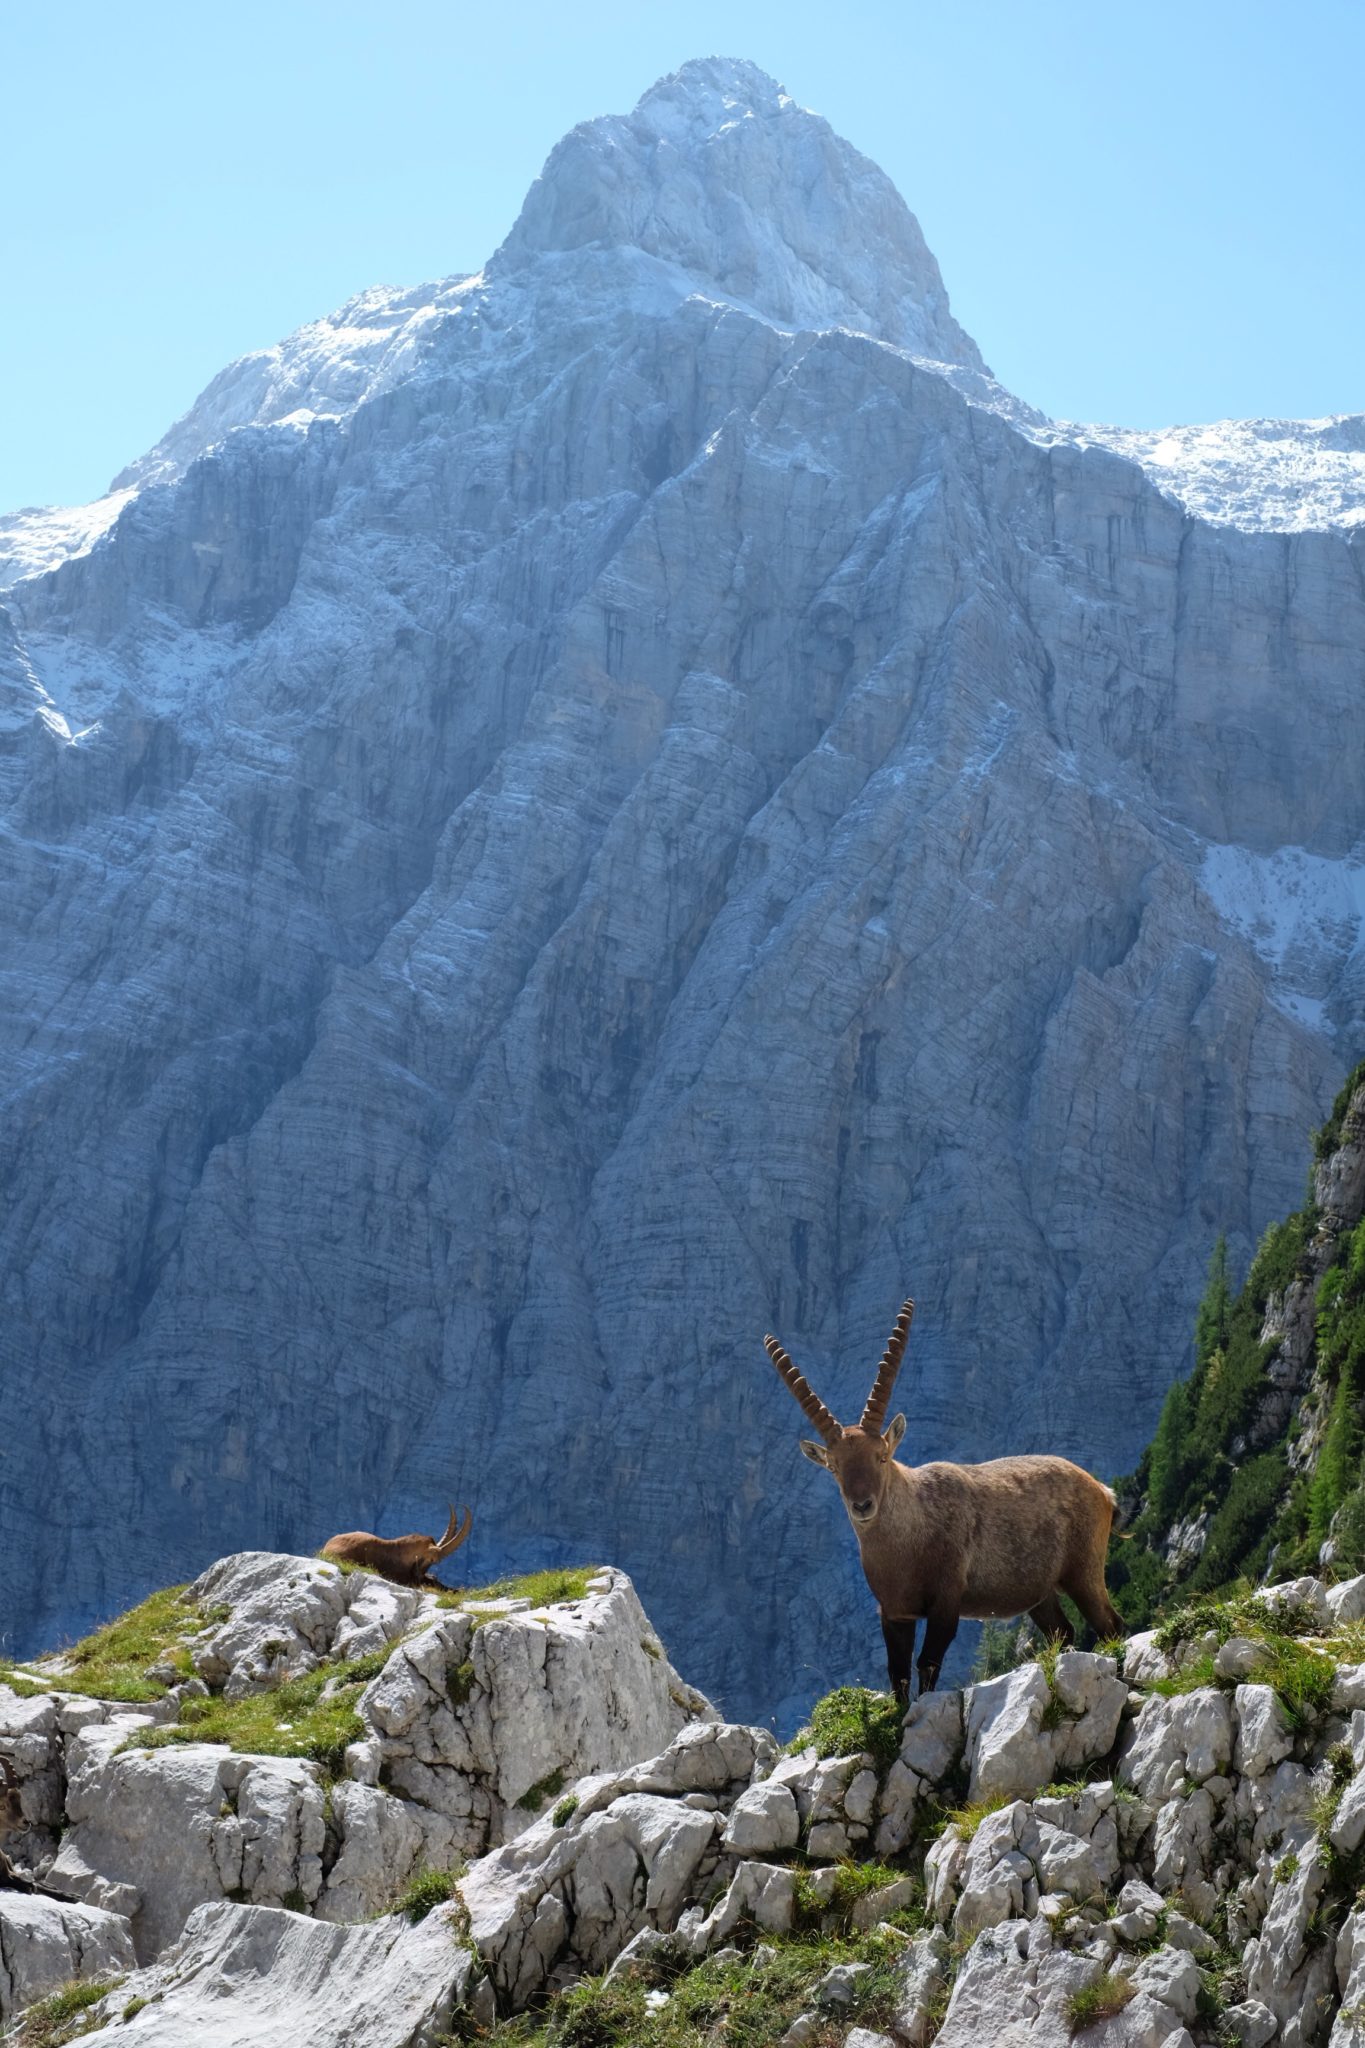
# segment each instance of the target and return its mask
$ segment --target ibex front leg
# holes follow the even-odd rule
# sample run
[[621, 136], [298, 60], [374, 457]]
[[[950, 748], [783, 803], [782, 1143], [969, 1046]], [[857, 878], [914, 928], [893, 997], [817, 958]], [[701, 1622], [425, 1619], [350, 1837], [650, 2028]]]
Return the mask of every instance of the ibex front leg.
[[903, 1705], [909, 1702], [914, 1649], [917, 1627], [916, 1619], [901, 1620], [889, 1619], [883, 1611], [881, 1615], [881, 1623], [887, 1654], [890, 1688], [897, 1702]]
[[918, 1666], [919, 1686], [921, 1695], [936, 1688], [944, 1656], [956, 1633], [960, 1617], [956, 1602], [932, 1607], [926, 1619], [925, 1635]]

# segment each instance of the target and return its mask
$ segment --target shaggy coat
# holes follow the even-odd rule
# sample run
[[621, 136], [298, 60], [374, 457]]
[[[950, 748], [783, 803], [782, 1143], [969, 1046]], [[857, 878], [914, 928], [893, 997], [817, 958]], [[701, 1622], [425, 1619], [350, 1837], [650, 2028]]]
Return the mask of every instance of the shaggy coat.
[[823, 1440], [801, 1442], [804, 1454], [834, 1474], [858, 1540], [865, 1575], [879, 1606], [892, 1686], [898, 1698], [907, 1700], [917, 1624], [926, 1622], [918, 1670], [921, 1691], [932, 1690], [961, 1617], [1002, 1618], [1028, 1613], [1046, 1635], [1070, 1642], [1074, 1634], [1058, 1599], [1064, 1592], [1101, 1639], [1122, 1633], [1122, 1622], [1106, 1591], [1104, 1568], [1115, 1502], [1112, 1491], [1067, 1459], [1050, 1456], [1012, 1456], [973, 1466], [936, 1462], [915, 1468], [899, 1464], [892, 1457], [907, 1425], [901, 1413], [882, 1431], [885, 1410], [906, 1346], [915, 1304], [905, 1302], [858, 1425], [842, 1426], [813, 1392], [774, 1337], [763, 1340], [774, 1365]]

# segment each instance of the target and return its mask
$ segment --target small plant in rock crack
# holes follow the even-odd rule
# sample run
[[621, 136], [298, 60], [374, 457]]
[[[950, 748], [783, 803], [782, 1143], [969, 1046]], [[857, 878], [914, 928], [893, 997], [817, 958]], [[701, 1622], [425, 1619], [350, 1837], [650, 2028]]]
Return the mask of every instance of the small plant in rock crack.
[[1106, 1972], [1092, 1984], [1071, 1994], [1066, 2001], [1066, 2017], [1073, 2036], [1123, 2011], [1136, 1995], [1136, 1986], [1125, 1978]]
[[566, 1774], [563, 1769], [556, 1769], [531, 1786], [514, 1802], [519, 1809], [534, 1814], [539, 1813], [547, 1800], [557, 1798], [565, 1784]]
[[413, 1875], [387, 1912], [402, 1913], [412, 1924], [419, 1924], [436, 1907], [449, 1903], [455, 1895], [455, 1888], [467, 1867], [462, 1863], [448, 1870], [424, 1869]]

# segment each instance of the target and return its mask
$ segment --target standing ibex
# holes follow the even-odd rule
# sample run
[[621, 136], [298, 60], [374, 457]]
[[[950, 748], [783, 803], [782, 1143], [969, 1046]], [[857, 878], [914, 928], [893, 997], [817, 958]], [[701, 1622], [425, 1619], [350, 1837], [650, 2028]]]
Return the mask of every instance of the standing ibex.
[[971, 1466], [937, 1462], [910, 1469], [892, 1459], [907, 1423], [898, 1413], [882, 1433], [885, 1413], [908, 1339], [915, 1304], [907, 1299], [900, 1311], [860, 1421], [847, 1428], [824, 1406], [773, 1335], [763, 1339], [769, 1357], [824, 1443], [801, 1441], [804, 1454], [834, 1474], [859, 1543], [865, 1575], [879, 1606], [892, 1686], [898, 1700], [908, 1699], [917, 1620], [927, 1621], [918, 1670], [921, 1692], [932, 1690], [961, 1617], [998, 1618], [1028, 1613], [1045, 1634], [1070, 1642], [1074, 1635], [1057, 1596], [1064, 1591], [1101, 1638], [1121, 1634], [1124, 1625], [1106, 1593], [1104, 1566], [1115, 1501], [1112, 1491], [1070, 1461], [1057, 1456], [1014, 1456]]
[[440, 1582], [428, 1576], [434, 1566], [458, 1548], [468, 1535], [472, 1521], [471, 1510], [465, 1508], [463, 1521], [457, 1531], [457, 1513], [452, 1503], [446, 1532], [439, 1540], [417, 1533], [385, 1540], [367, 1532], [349, 1532], [335, 1535], [324, 1545], [320, 1555], [331, 1560], [366, 1566], [393, 1582], [406, 1586], [444, 1590]]

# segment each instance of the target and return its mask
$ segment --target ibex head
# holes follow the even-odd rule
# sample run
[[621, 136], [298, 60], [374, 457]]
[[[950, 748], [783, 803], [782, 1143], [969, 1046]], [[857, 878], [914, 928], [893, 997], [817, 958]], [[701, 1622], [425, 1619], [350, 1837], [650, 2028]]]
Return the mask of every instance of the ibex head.
[[905, 1431], [906, 1417], [899, 1412], [883, 1430], [886, 1409], [905, 1351], [914, 1310], [912, 1299], [902, 1306], [860, 1420], [856, 1425], [842, 1426], [818, 1398], [775, 1337], [768, 1335], [763, 1340], [772, 1362], [805, 1414], [820, 1433], [822, 1441], [801, 1440], [801, 1449], [809, 1459], [833, 1472], [855, 1531], [865, 1532], [875, 1520], [883, 1501], [895, 1451]]
[[468, 1536], [472, 1521], [472, 1511], [466, 1507], [463, 1520], [457, 1529], [458, 1515], [452, 1503], [446, 1528], [441, 1538], [417, 1537], [406, 1539], [414, 1545], [415, 1561], [422, 1569], [428, 1571], [458, 1548]]

